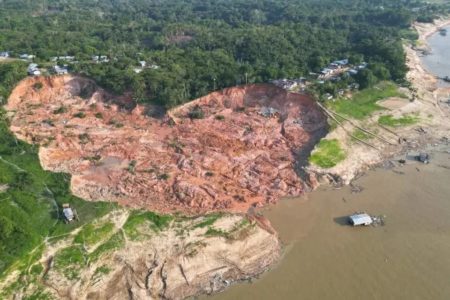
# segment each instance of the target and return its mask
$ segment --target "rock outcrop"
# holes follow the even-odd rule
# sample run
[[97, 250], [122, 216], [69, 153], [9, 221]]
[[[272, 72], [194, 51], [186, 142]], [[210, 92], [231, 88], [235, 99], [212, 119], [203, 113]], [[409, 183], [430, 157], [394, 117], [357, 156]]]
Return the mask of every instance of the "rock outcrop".
[[138, 106], [132, 110], [124, 108], [127, 103], [126, 98], [113, 97], [97, 87], [92, 81], [81, 77], [63, 76], [64, 77], [27, 78], [17, 86], [10, 97], [6, 108], [11, 114], [11, 129], [19, 138], [40, 145], [39, 157], [44, 168], [56, 172], [66, 172], [72, 174], [71, 189], [74, 194], [85, 199], [115, 201], [127, 206], [145, 208], [164, 213], [178, 211], [191, 214], [219, 211], [246, 212], [250, 206], [259, 206], [275, 201], [281, 197], [298, 195], [308, 188], [298, 175], [298, 165], [306, 150], [310, 149], [326, 128], [326, 118], [311, 99], [304, 95], [290, 93], [271, 85], [252, 85], [236, 87], [213, 93], [172, 110], [161, 116], [150, 107]]

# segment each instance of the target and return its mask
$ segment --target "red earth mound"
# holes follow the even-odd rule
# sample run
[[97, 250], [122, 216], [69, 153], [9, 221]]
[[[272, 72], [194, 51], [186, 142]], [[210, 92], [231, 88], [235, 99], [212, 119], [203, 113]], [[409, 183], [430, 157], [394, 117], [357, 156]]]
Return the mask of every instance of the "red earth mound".
[[39, 156], [44, 169], [72, 174], [71, 185], [72, 192], [81, 198], [98, 201], [116, 201], [123, 205], [145, 208], [163, 213], [178, 211], [189, 214], [217, 211], [245, 212], [249, 207], [273, 202], [283, 196], [300, 195], [307, 187], [295, 171], [304, 150], [309, 150], [326, 127], [326, 118], [311, 99], [304, 95], [290, 93], [271, 85], [250, 85], [230, 88], [210, 94], [170, 111], [162, 117], [152, 117], [152, 108], [140, 106], [129, 112], [111, 101], [111, 97], [88, 79], [78, 77], [66, 76], [45, 78], [29, 78], [23, 81], [15, 88], [6, 107], [11, 115], [11, 130], [21, 139], [40, 145]]

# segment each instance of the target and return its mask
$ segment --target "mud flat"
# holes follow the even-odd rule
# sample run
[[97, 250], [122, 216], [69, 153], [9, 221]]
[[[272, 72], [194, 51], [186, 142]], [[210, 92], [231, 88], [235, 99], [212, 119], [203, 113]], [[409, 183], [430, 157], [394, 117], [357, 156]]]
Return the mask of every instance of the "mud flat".
[[72, 174], [71, 189], [74, 194], [84, 199], [95, 201], [114, 201], [127, 206], [165, 213], [178, 212], [185, 214], [199, 214], [214, 211], [247, 212], [248, 208], [276, 202], [280, 197], [300, 195], [310, 187], [297, 174], [299, 158], [303, 157], [326, 132], [327, 124], [325, 116], [312, 99], [304, 95], [292, 94], [271, 85], [253, 85], [230, 88], [211, 94], [170, 111], [166, 114], [153, 116], [153, 108], [138, 106], [130, 112], [116, 104], [117, 100], [100, 89], [92, 82], [84, 78], [65, 76], [44, 78], [29, 78], [21, 82], [12, 93], [6, 107], [11, 117], [11, 130], [18, 137], [28, 142], [40, 145], [39, 156], [44, 169]]

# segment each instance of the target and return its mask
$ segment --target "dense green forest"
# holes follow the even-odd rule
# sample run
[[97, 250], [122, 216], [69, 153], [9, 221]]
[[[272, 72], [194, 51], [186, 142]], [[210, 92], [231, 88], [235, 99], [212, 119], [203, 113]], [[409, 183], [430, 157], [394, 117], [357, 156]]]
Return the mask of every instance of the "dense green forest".
[[[401, 43], [401, 39], [415, 37], [409, 28], [412, 21], [419, 18], [423, 21], [431, 21], [435, 14], [448, 11], [448, 7], [415, 0], [394, 1], [389, 0], [165, 0], [0, 0], [0, 51], [10, 51], [16, 55], [23, 53], [34, 54], [38, 63], [48, 62], [51, 56], [72, 55], [80, 62], [72, 66], [73, 71], [91, 76], [105, 87], [116, 93], [132, 90], [136, 102], [157, 102], [170, 107], [205, 94], [212, 90], [243, 83], [266, 82], [271, 79], [288, 78], [297, 78], [319, 70], [332, 60], [348, 58], [356, 62], [364, 60], [374, 67], [363, 72], [361, 78], [355, 80], [374, 82], [379, 78], [402, 81], [406, 71]], [[137, 75], [133, 70], [141, 59], [160, 68], [148, 68]], [[111, 59], [109, 63], [92, 63], [92, 55], [106, 55]]]

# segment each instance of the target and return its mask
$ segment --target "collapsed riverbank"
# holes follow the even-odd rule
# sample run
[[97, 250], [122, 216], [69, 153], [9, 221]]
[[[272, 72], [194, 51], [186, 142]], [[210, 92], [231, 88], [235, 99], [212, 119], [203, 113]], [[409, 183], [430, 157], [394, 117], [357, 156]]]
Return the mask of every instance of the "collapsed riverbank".
[[277, 202], [280, 197], [299, 195], [308, 189], [308, 183], [297, 176], [296, 167], [303, 152], [323, 136], [327, 126], [326, 118], [313, 99], [305, 95], [289, 93], [273, 85], [259, 84], [230, 88], [205, 96], [161, 115], [155, 107], [137, 106], [131, 111], [119, 106], [116, 100], [89, 80], [81, 77], [63, 76], [64, 77], [29, 78], [21, 82], [13, 91], [6, 107], [11, 118], [11, 131], [21, 139], [40, 146], [39, 156], [44, 169], [56, 172], [64, 172], [72, 175], [71, 190], [75, 195], [87, 200], [100, 201], [107, 199], [129, 207], [142, 208], [162, 213], [178, 212], [190, 215], [221, 211], [245, 213], [251, 207], [258, 207]]
[[[128, 296], [137, 299], [157, 298], [180, 299], [204, 293], [209, 294], [222, 290], [234, 282], [250, 279], [268, 270], [279, 258], [281, 249], [277, 234], [265, 218], [252, 209], [277, 201], [281, 196], [298, 195], [309, 189], [309, 183], [296, 175], [296, 162], [323, 134], [327, 127], [326, 118], [312, 99], [304, 95], [292, 94], [271, 85], [252, 85], [227, 89], [201, 98], [164, 114], [159, 107], [136, 106], [132, 111], [127, 106], [127, 97], [114, 98], [86, 78], [62, 76], [29, 78], [21, 82], [12, 93], [6, 106], [12, 132], [20, 139], [39, 146], [39, 159], [44, 169], [72, 174], [71, 189], [76, 196], [93, 201], [117, 201], [123, 206], [101, 219], [89, 223], [60, 239], [46, 239], [20, 273], [13, 271], [0, 285], [5, 298], [40, 294], [61, 298], [121, 299]], [[30, 283], [19, 287], [14, 284], [19, 278]], [[130, 209], [130, 207], [151, 210], [165, 215]], [[215, 211], [222, 213], [200, 216]], [[221, 212], [241, 213], [231, 215]]]

